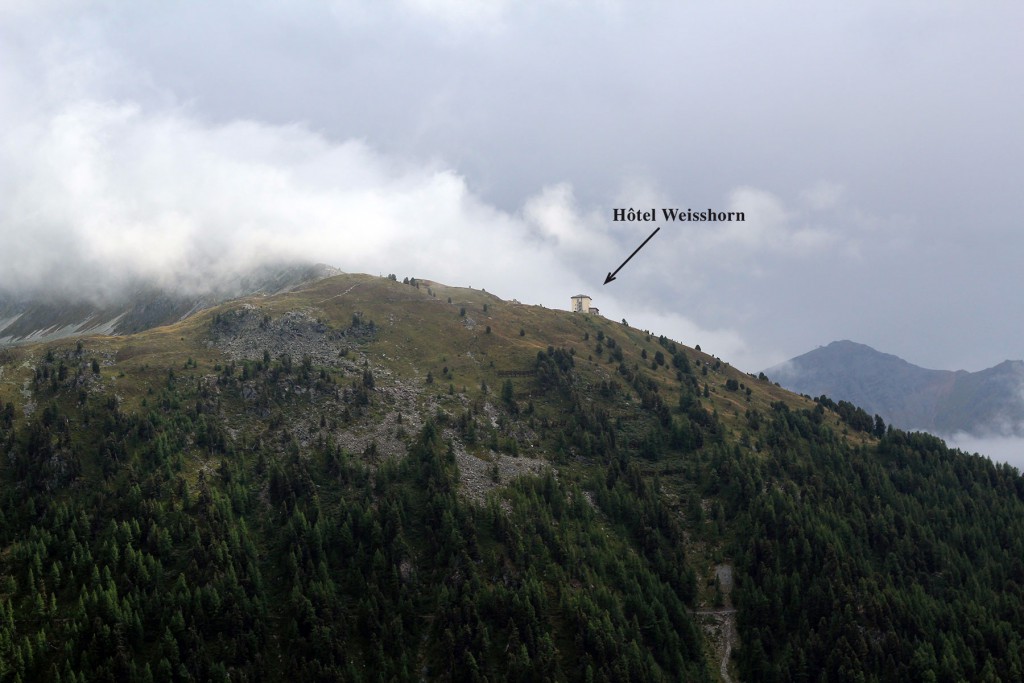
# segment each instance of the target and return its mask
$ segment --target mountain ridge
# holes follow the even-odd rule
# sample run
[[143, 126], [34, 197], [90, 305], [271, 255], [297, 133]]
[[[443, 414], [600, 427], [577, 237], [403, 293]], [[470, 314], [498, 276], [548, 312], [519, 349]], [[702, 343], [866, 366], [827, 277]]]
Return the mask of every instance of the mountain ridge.
[[883, 417], [886, 421], [907, 429], [921, 429], [942, 435], [965, 433], [981, 436], [996, 434], [1024, 436], [1024, 362], [1008, 360], [978, 372], [925, 369], [898, 357], [849, 340], [834, 342], [764, 370], [773, 380], [798, 393], [815, 396], [826, 395], [833, 399], [849, 401]]
[[677, 341], [593, 315], [525, 305], [424, 279], [347, 274], [316, 281], [280, 294], [230, 300], [167, 325], [124, 336], [93, 336], [0, 348], [0, 680], [418, 680], [691, 681], [831, 679], [906, 680], [935, 673], [957, 680], [1020, 680], [1024, 639], [1024, 480], [1016, 469], [949, 449], [934, 436], [879, 429], [863, 409], [802, 397]]

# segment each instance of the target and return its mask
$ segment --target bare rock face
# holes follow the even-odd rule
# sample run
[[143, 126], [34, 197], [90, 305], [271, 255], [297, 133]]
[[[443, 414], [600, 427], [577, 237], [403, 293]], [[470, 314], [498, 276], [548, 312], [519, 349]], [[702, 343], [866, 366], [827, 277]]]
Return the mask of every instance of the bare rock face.
[[351, 340], [358, 338], [362, 330], [334, 330], [311, 311], [290, 311], [275, 319], [251, 304], [244, 304], [238, 308], [216, 316], [211, 327], [211, 343], [235, 359], [256, 360], [263, 357], [265, 350], [273, 359], [286, 355], [297, 362], [306, 357], [321, 365], [336, 365], [342, 355], [352, 349]]
[[444, 435], [451, 440], [459, 470], [461, 492], [469, 499], [479, 503], [485, 502], [487, 493], [519, 476], [539, 473], [549, 466], [545, 461], [523, 457], [515, 457], [491, 450], [482, 458], [468, 452], [462, 443], [449, 430]]

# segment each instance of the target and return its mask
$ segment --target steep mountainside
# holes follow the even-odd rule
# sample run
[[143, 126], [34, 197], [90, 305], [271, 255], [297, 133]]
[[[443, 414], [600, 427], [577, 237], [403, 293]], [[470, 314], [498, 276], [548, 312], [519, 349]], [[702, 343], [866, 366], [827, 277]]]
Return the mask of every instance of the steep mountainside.
[[256, 294], [276, 294], [315, 280], [338, 274], [338, 270], [322, 265], [262, 266], [243, 276], [218, 283], [207, 292], [200, 294], [183, 294], [144, 285], [116, 296], [101, 304], [86, 300], [44, 295], [28, 296], [0, 295], [0, 346], [60, 339], [90, 334], [125, 335], [180, 321], [189, 315], [229, 299]]
[[838, 341], [792, 359], [765, 371], [769, 377], [792, 391], [813, 396], [828, 395], [831, 399], [848, 401], [882, 417], [886, 421], [905, 428], [921, 429], [947, 435], [963, 432], [979, 435], [1002, 434], [1024, 435], [1024, 361], [1006, 361], [992, 368], [977, 372], [931, 370], [918, 367], [899, 358], [850, 341]]
[[858, 407], [802, 398], [680, 343], [601, 318], [506, 302], [484, 292], [422, 281], [344, 274], [277, 296], [230, 301], [169, 326], [120, 337], [91, 337], [0, 350], [0, 680], [120, 681], [427, 680], [661, 681], [746, 680], [1021, 680], [1024, 672], [1024, 481], [1015, 469], [949, 450], [936, 438], [884, 429]]

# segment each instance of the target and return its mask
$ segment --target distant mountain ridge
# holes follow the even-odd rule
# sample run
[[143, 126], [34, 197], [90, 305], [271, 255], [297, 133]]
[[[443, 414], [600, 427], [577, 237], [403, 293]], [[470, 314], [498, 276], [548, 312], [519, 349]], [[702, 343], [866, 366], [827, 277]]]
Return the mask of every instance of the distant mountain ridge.
[[278, 264], [258, 267], [241, 276], [216, 284], [205, 293], [185, 294], [145, 285], [125, 293], [108, 303], [98, 304], [83, 300], [73, 300], [66, 297], [23, 297], [0, 294], [0, 347], [32, 342], [48, 341], [90, 334], [120, 335], [131, 334], [179, 321], [192, 314], [233, 298], [257, 294], [277, 294], [301, 285], [341, 273], [337, 269], [321, 264]]
[[844, 340], [834, 342], [765, 370], [768, 376], [790, 390], [813, 396], [827, 395], [834, 400], [846, 400], [900, 427], [925, 430], [945, 436], [961, 432], [979, 436], [996, 434], [1024, 436], [1024, 361], [1009, 360], [979, 372], [937, 370], [922, 368], [893, 355], [880, 352], [866, 345]]

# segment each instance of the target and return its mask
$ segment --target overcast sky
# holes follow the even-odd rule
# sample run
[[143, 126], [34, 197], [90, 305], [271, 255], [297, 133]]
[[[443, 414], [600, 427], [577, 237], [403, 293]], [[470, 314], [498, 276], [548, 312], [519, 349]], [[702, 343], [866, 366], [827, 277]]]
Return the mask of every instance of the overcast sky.
[[[0, 289], [37, 290], [42, 286], [102, 296], [133, 275], [193, 288], [271, 257], [305, 257], [350, 271], [424, 277], [562, 309], [576, 292], [589, 293], [604, 314], [701, 347], [751, 372], [841, 338], [858, 341], [929, 368], [976, 370], [1022, 356], [1021, 269], [1024, 258], [1024, 67], [1023, 4], [951, 2], [625, 2], [422, 0], [309, 2], [97, 2], [0, 0]], [[612, 223], [615, 207], [669, 207], [745, 211], [746, 223]], [[659, 225], [663, 230], [605, 287], [603, 278]]]

